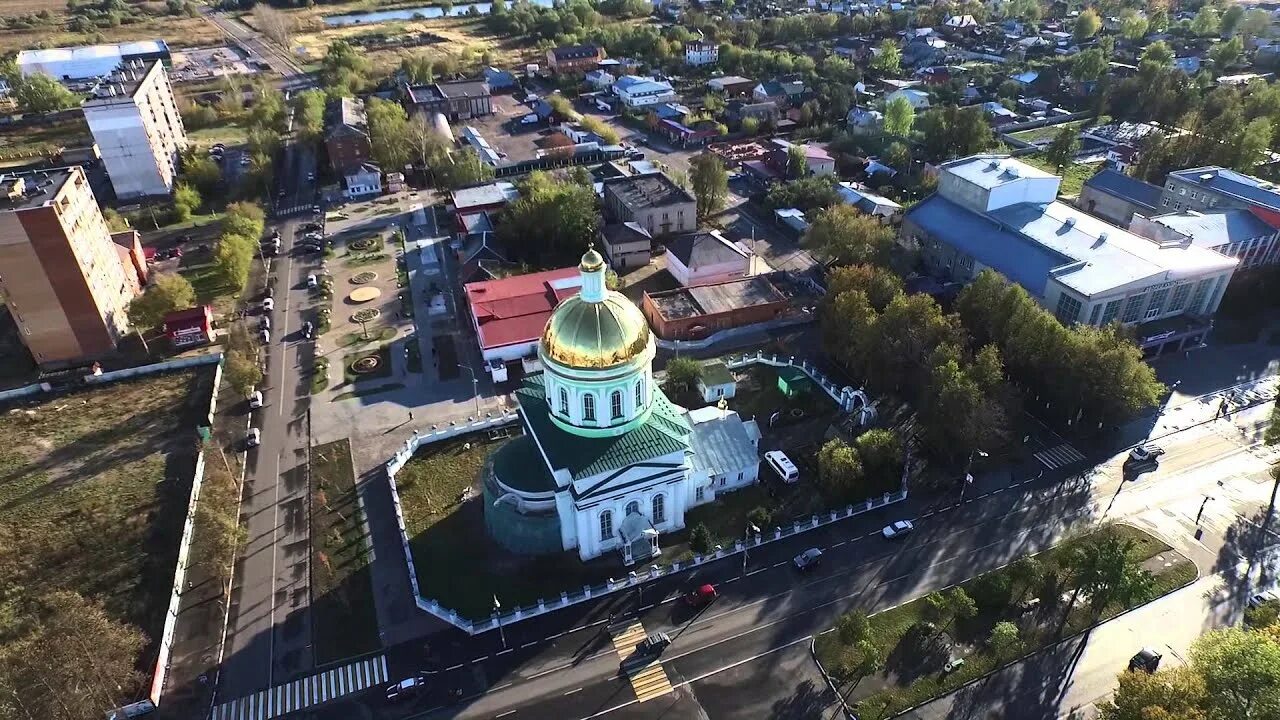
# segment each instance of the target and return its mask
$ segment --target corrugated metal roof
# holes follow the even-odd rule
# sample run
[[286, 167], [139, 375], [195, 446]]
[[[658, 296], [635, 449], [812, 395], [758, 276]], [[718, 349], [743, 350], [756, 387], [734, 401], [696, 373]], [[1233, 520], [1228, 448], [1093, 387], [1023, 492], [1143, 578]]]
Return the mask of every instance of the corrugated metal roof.
[[1276, 230], [1246, 209], [1231, 209], [1223, 211], [1173, 213], [1155, 217], [1150, 219], [1189, 236], [1196, 245], [1211, 248], [1261, 237], [1266, 237], [1276, 234]]
[[1161, 188], [1108, 168], [1097, 173], [1086, 181], [1085, 185], [1111, 195], [1141, 206], [1154, 212], [1158, 206], [1161, 194]]

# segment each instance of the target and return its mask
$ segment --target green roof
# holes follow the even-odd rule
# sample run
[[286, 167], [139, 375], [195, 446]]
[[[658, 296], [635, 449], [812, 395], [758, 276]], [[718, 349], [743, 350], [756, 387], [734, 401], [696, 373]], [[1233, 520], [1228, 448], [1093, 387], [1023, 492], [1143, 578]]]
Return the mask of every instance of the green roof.
[[643, 423], [621, 435], [605, 437], [586, 437], [569, 433], [553, 422], [547, 402], [541, 373], [526, 377], [523, 386], [515, 392], [526, 423], [554, 468], [568, 470], [575, 480], [596, 475], [677, 452], [689, 450], [688, 436], [691, 431], [681, 408], [671, 403], [661, 391], [655, 388], [651, 411]]
[[719, 385], [732, 384], [735, 382], [734, 378], [728, 367], [722, 362], [716, 361], [705, 364], [701, 372], [701, 380], [704, 386], [710, 387]]
[[556, 491], [555, 480], [550, 474], [533, 439], [527, 435], [522, 435], [502, 445], [493, 455], [493, 471], [501, 482], [515, 490], [531, 493]]

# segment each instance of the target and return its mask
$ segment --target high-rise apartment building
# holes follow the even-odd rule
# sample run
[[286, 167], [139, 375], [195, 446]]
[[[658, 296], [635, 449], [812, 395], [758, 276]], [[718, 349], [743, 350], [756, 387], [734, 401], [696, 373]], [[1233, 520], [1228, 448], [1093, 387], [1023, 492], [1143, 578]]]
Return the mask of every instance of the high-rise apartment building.
[[83, 110], [118, 199], [167, 195], [172, 192], [177, 172], [180, 152], [187, 147], [187, 137], [166, 71], [160, 61], [131, 61], [121, 65], [109, 81], [101, 86], [96, 97], [83, 103]]
[[20, 334], [39, 365], [55, 367], [101, 357], [113, 351], [121, 335], [128, 332], [127, 304], [138, 294], [145, 279], [134, 258], [141, 253], [135, 240], [113, 239], [82, 168], [74, 167], [24, 175], [0, 175], [0, 293], [18, 325]]

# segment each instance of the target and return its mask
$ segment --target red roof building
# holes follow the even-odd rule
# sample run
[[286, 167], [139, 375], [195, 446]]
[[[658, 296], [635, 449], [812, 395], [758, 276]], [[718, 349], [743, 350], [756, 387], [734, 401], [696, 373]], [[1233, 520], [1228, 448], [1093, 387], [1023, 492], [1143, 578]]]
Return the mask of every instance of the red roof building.
[[167, 314], [164, 319], [164, 330], [175, 347], [182, 348], [205, 344], [211, 341], [213, 337], [213, 331], [212, 324], [213, 318], [211, 306], [206, 305], [173, 312]]
[[500, 369], [505, 379], [505, 363], [534, 358], [538, 341], [552, 312], [561, 301], [579, 293], [582, 275], [577, 267], [567, 268], [465, 284], [464, 288], [481, 352], [491, 372]]

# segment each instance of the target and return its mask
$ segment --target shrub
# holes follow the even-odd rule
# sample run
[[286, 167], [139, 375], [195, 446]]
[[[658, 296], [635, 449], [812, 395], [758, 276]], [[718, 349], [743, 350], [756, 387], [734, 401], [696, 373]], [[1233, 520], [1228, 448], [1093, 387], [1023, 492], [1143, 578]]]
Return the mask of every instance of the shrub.
[[747, 518], [750, 523], [763, 530], [769, 527], [773, 524], [773, 516], [771, 511], [763, 507], [756, 507], [748, 513]]
[[871, 628], [869, 619], [865, 612], [858, 610], [854, 610], [842, 615], [837, 622], [837, 630], [841, 643], [848, 645], [852, 645], [869, 638]]
[[691, 530], [690, 543], [691, 549], [700, 554], [705, 554], [710, 552], [714, 546], [714, 539], [710, 531], [704, 523], [699, 523]]

